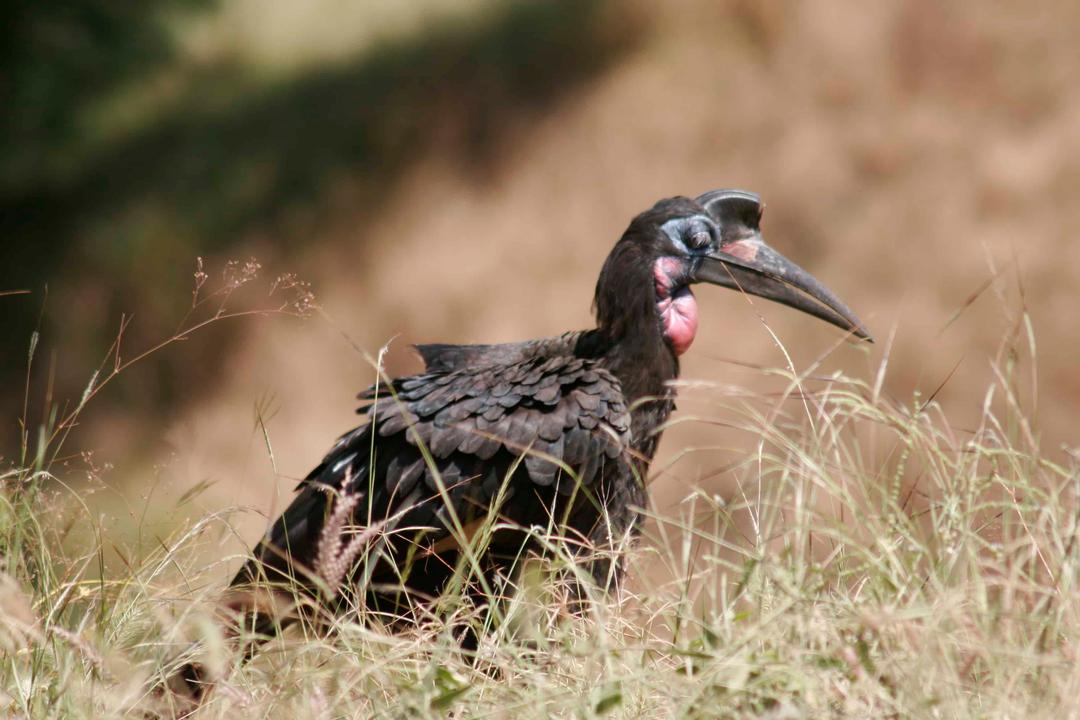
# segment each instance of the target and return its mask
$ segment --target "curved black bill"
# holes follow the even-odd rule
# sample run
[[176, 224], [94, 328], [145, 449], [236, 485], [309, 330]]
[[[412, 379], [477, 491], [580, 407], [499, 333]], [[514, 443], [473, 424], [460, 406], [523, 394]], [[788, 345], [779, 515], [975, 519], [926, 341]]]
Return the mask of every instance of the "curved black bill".
[[737, 290], [783, 304], [809, 314], [841, 328], [861, 339], [873, 342], [873, 338], [853, 312], [830, 291], [804, 270], [765, 244], [759, 233], [755, 232], [747, 237], [722, 243], [718, 250], [702, 257], [693, 275], [693, 282], [705, 282]]

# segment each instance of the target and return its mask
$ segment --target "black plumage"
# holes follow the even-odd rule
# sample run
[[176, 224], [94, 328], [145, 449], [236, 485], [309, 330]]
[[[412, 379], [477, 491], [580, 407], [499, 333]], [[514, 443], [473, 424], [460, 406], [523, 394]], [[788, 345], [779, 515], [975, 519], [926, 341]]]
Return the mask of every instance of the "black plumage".
[[[232, 585], [240, 587], [264, 580], [293, 583], [313, 594], [318, 583], [317, 543], [337, 497], [362, 497], [351, 522], [363, 528], [393, 518], [382, 534], [381, 560], [372, 564], [369, 580], [372, 587], [393, 586], [406, 556], [413, 558], [407, 587], [369, 591], [365, 604], [391, 619], [409, 615], [414, 599], [437, 596], [456, 567], [456, 544], [436, 554], [430, 550], [453, 536], [454, 524], [446, 521], [446, 497], [462, 525], [483, 519], [500, 491], [514, 498], [499, 509], [498, 522], [523, 528], [548, 527], [550, 517], [570, 517], [567, 530], [578, 543], [598, 542], [605, 535], [632, 527], [633, 509], [644, 505], [644, 462], [634, 457], [629, 406], [618, 378], [604, 367], [597, 330], [517, 345], [432, 348], [420, 346], [428, 371], [361, 392], [366, 423], [342, 436], [300, 486], [300, 494], [276, 522]], [[522, 538], [504, 532], [488, 549], [489, 558], [505, 557], [505, 573], [521, 554]], [[586, 493], [601, 498], [622, 497], [608, 527], [599, 508], [581, 499]]]
[[[343, 562], [319, 554], [329, 542], [338, 549], [342, 538], [327, 538], [327, 530], [341, 532], [334, 509], [348, 509], [348, 528], [374, 529], [360, 554], [365, 569], [350, 581], [367, 609], [397, 623], [414, 617], [415, 610], [440, 594], [459, 566], [460, 529], [486, 519], [497, 519], [501, 528], [482, 549], [482, 566], [491, 579], [510, 576], [526, 550], [541, 548], [530, 541], [529, 528], [549, 528], [576, 547], [609, 549], [634, 532], [647, 497], [643, 480], [675, 401], [670, 381], [679, 375], [679, 354], [687, 348], [698, 323], [690, 285], [706, 281], [782, 302], [827, 320], [860, 337], [868, 337], [855, 316], [816, 281], [762, 242], [758, 225], [762, 207], [756, 195], [739, 191], [714, 191], [694, 199], [681, 197], [664, 200], [634, 219], [605, 262], [595, 291], [596, 328], [539, 340], [499, 345], [419, 345], [425, 372], [374, 386], [361, 394], [364, 423], [341, 437], [301, 484], [298, 496], [272, 527], [232, 583], [237, 590], [266, 582], [326, 600], [327, 563], [340, 576]], [[272, 633], [285, 618], [275, 616], [244, 606], [245, 617], [260, 632]], [[619, 565], [595, 560], [588, 567], [600, 585], [609, 584]], [[193, 682], [201, 673], [190, 665], [184, 675]]]

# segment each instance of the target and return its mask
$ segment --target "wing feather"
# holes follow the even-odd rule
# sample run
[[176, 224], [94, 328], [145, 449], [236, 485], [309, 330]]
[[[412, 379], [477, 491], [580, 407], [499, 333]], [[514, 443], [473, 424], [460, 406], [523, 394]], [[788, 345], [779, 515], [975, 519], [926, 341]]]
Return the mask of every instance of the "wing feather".
[[[619, 381], [597, 361], [573, 356], [566, 336], [545, 344], [533, 343], [520, 346], [420, 346], [429, 371], [381, 384], [360, 394], [368, 421], [341, 437], [320, 464], [301, 483], [301, 494], [274, 524], [264, 540], [259, 556], [267, 565], [287, 547], [302, 561], [311, 563], [333, 497], [342, 491], [363, 493], [364, 519], [372, 522], [399, 516], [402, 527], [427, 527], [432, 543], [447, 536], [447, 509], [435, 478], [437, 472], [458, 516], [475, 515], [508, 482], [500, 512], [521, 523], [542, 522], [548, 510], [542, 504], [571, 493], [575, 483], [563, 481], [562, 463], [572, 469], [584, 485], [594, 484], [613, 463], [628, 463], [626, 449], [631, 446], [630, 417]], [[423, 447], [434, 466], [429, 467]]]

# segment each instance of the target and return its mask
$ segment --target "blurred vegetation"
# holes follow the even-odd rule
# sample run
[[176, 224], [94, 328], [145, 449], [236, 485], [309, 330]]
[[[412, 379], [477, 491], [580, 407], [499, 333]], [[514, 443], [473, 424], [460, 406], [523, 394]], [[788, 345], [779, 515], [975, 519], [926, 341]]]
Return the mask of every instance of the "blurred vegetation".
[[[0, 290], [29, 289], [34, 293], [0, 300], [0, 321], [14, 340], [0, 362], [5, 401], [22, 397], [28, 338], [40, 322], [45, 346], [58, 348], [62, 363], [38, 362], [39, 382], [55, 372], [56, 396], [78, 394], [116, 334], [122, 313], [135, 313], [124, 343], [131, 348], [175, 325], [190, 286], [196, 256], [225, 256], [270, 229], [279, 240], [271, 247], [259, 247], [260, 259], [288, 259], [323, 206], [330, 183], [348, 183], [351, 202], [374, 209], [412, 161], [433, 144], [452, 149], [466, 168], [481, 172], [508, 127], [525, 123], [605, 66], [633, 41], [634, 23], [603, 0], [507, 3], [450, 19], [342, 59], [272, 76], [227, 54], [211, 63], [193, 63], [177, 57], [169, 18], [214, 10], [210, 0], [165, 0], [127, 10], [99, 0], [86, 0], [60, 8], [23, 2], [5, 29], [0, 212]], [[156, 364], [152, 382], [128, 385], [121, 400], [128, 412], [166, 409], [193, 380], [210, 380], [217, 365], [178, 352]], [[140, 98], [131, 88], [160, 81], [166, 73], [174, 88], [138, 123], [114, 109], [118, 98]], [[214, 342], [227, 343], [231, 335], [221, 331]]]
[[175, 58], [175, 45], [166, 20], [178, 12], [206, 11], [215, 0], [152, 0], [135, 4], [90, 0], [50, 3], [15, 0], [5, 9], [5, 21], [0, 27], [0, 113], [0, 185], [6, 195], [25, 193], [63, 183], [70, 174], [78, 172], [79, 157], [91, 141], [86, 125], [87, 113], [106, 96], [127, 84], [144, 78]]

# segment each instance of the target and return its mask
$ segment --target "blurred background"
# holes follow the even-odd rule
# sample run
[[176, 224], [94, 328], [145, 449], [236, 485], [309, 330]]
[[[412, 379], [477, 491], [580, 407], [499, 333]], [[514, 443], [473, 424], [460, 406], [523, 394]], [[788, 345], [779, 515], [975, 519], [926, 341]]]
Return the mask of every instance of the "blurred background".
[[[272, 280], [288, 272], [308, 283], [320, 309], [303, 319], [282, 313], [220, 321], [132, 366], [93, 398], [61, 455], [72, 482], [86, 481], [116, 527], [177, 523], [176, 500], [193, 487], [206, 490], [181, 510], [193, 517], [234, 504], [250, 506], [240, 531], [250, 541], [338, 434], [355, 424], [354, 394], [374, 380], [369, 357], [392, 339], [386, 365], [394, 373], [419, 369], [409, 342], [501, 342], [588, 327], [593, 284], [603, 259], [632, 216], [662, 197], [733, 186], [759, 191], [768, 205], [763, 228], [772, 245], [813, 273], [854, 308], [879, 339], [873, 348], [842, 345], [836, 331], [805, 316], [719, 290], [701, 289], [702, 331], [684, 363], [684, 377], [720, 383], [679, 401], [683, 414], [724, 422], [732, 395], [769, 393], [784, 385], [753, 366], [784, 367], [787, 361], [758, 316], [764, 316], [800, 371], [823, 357], [819, 374], [841, 370], [872, 381], [887, 354], [884, 390], [902, 401], [935, 395], [959, 433], [978, 417], [1001, 348], [1028, 309], [1037, 344], [1034, 384], [1019, 387], [1051, 458], [1075, 443], [1080, 404], [1080, 323], [1076, 320], [1080, 167], [1080, 4], [1053, 2], [971, 4], [955, 1], [793, 3], [773, 0], [678, 0], [673, 2], [434, 0], [149, 0], [129, 9], [104, 0], [52, 4], [19, 1], [0, 28], [0, 291], [28, 290], [0, 296], [4, 419], [0, 455], [18, 460], [23, 402], [28, 428], [39, 427], [55, 404], [77, 403], [122, 327], [125, 360], [169, 337], [191, 317], [206, 317], [213, 304], [188, 317], [201, 257], [205, 294], [223, 285], [228, 260], [258, 259], [261, 274], [229, 299], [235, 310], [277, 307]], [[752, 447], [754, 437], [710, 423], [684, 423], [665, 436], [653, 494], [662, 513], [698, 485], [730, 493], [723, 466]], [[27, 358], [34, 329], [40, 330], [27, 390]]]

